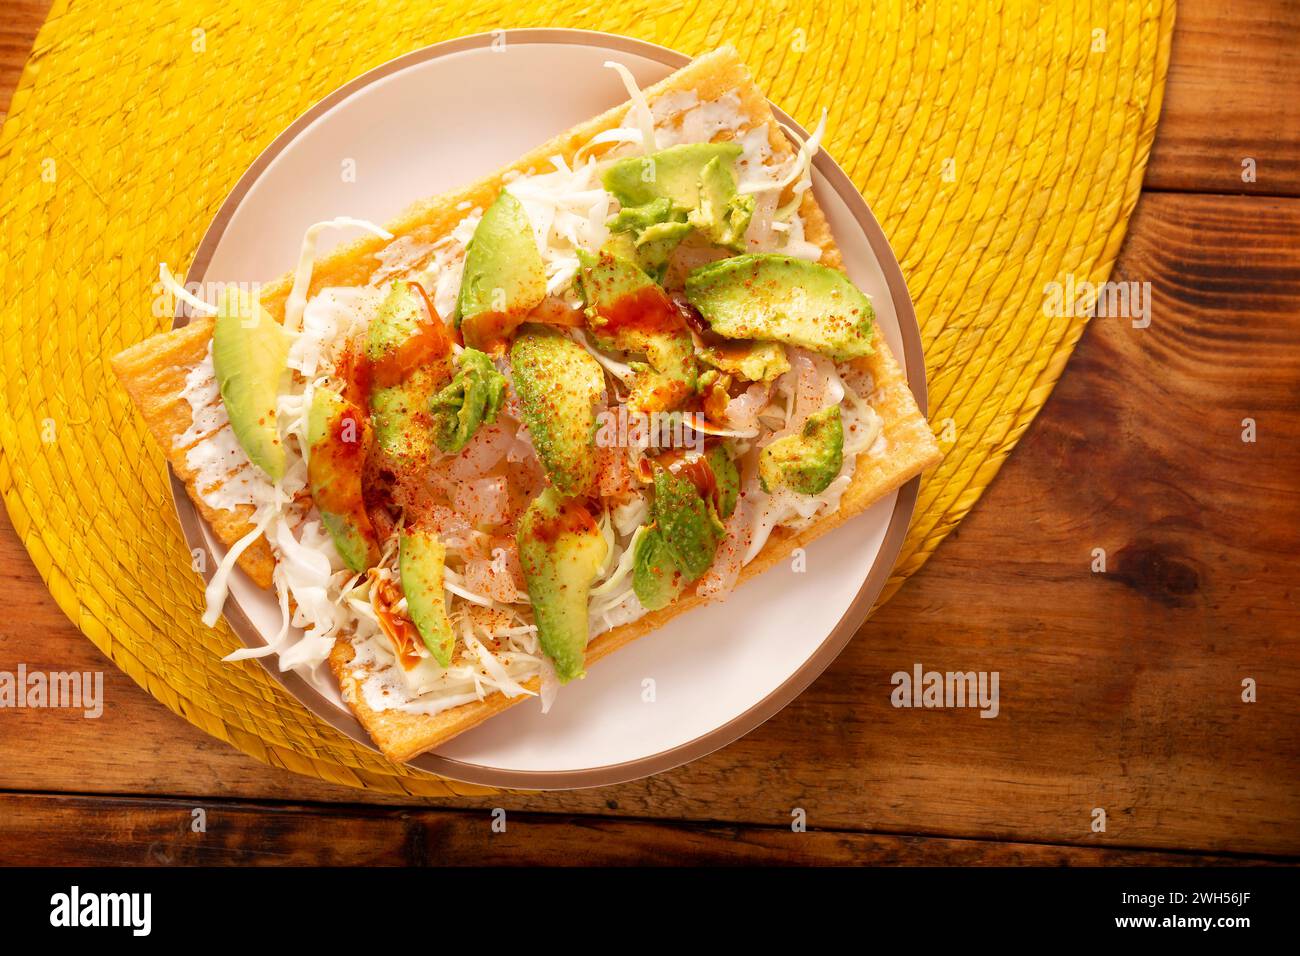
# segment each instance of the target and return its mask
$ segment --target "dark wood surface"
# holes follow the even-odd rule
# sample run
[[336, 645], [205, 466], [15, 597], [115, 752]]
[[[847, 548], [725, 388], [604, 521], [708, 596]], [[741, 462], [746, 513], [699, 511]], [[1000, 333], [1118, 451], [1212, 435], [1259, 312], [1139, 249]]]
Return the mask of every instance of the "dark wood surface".
[[[98, 721], [59, 711], [0, 712], [0, 863], [315, 862], [505, 862], [1031, 863], [1046, 864], [1256, 862], [1300, 857], [1300, 320], [1300, 6], [1190, 0], [1180, 5], [1166, 103], [1143, 193], [1114, 277], [1152, 283], [1152, 324], [1141, 331], [1116, 318], [1093, 321], [1047, 405], [970, 516], [810, 690], [761, 728], [716, 754], [652, 779], [600, 790], [420, 802], [364, 793], [265, 767], [175, 717], [107, 663], [54, 606], [9, 524], [0, 518], [0, 582], [7, 604], [0, 626], [0, 669], [104, 669], [106, 708]], [[889, 705], [889, 674], [918, 662], [941, 669], [1000, 670], [1003, 714], [981, 721], [975, 711], [898, 711]], [[0, 114], [4, 111], [47, 3], [9, 0], [0, 12]], [[507, 833], [491, 833], [492, 808], [507, 810]], [[1256, 159], [1257, 182], [1241, 182], [1241, 161]], [[1240, 700], [1246, 677], [1259, 686], [1256, 704]], [[809, 833], [791, 832], [794, 810], [805, 811]], [[1094, 548], [1106, 550], [1107, 572], [1091, 571]], [[1258, 441], [1241, 441], [1244, 418], [1255, 419]], [[190, 829], [195, 807], [206, 813], [206, 834]], [[1107, 810], [1106, 832], [1090, 829], [1097, 807]]]

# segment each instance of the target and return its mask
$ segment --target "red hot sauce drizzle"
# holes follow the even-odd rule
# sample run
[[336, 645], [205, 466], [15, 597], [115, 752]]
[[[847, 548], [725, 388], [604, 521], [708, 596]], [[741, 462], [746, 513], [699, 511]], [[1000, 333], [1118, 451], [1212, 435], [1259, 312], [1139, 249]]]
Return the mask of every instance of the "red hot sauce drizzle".
[[[707, 458], [701, 453], [687, 453], [678, 448], [660, 453], [652, 462], [675, 476], [689, 481], [706, 502], [712, 501], [716, 509], [721, 507], [720, 495], [716, 476]], [[653, 468], [649, 459], [642, 458], [639, 463], [639, 475], [646, 482], [653, 481]]]
[[656, 285], [645, 285], [633, 292], [621, 295], [611, 305], [599, 309], [598, 331], [602, 334], [614, 334], [620, 331], [628, 331], [652, 334], [675, 333], [685, 328], [682, 316], [669, 297]]
[[552, 545], [565, 535], [584, 535], [597, 531], [596, 522], [587, 507], [575, 501], [569, 501], [564, 503], [558, 515], [540, 520], [534, 526], [534, 536], [541, 542]]
[[366, 356], [364, 346], [355, 344], [343, 363], [344, 376], [348, 383], [348, 398], [361, 407], [368, 407], [371, 390], [399, 385], [417, 369], [449, 354], [452, 349], [452, 335], [434, 308], [426, 292], [417, 281], [407, 284], [417, 291], [425, 307], [426, 317], [419, 325], [417, 331], [398, 347], [389, 351], [378, 360], [372, 361]]
[[394, 580], [381, 577], [372, 570], [369, 574], [373, 597], [372, 602], [381, 629], [391, 641], [403, 669], [410, 670], [422, 660], [420, 649], [422, 642], [412, 621], [395, 610], [394, 606], [400, 601], [401, 595]]
[[329, 437], [312, 448], [308, 460], [309, 481], [316, 492], [314, 500], [320, 510], [348, 517], [371, 545], [378, 549], [378, 540], [364, 502], [361, 479], [369, 447], [369, 423], [361, 412], [353, 406], [345, 410], [329, 423]]

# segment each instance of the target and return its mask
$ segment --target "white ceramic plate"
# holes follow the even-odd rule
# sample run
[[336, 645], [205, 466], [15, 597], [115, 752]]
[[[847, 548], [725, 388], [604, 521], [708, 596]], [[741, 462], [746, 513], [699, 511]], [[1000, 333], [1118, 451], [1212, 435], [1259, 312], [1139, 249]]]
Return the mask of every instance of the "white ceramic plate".
[[[341, 214], [385, 223], [414, 201], [479, 178], [556, 134], [627, 99], [616, 73], [601, 66], [609, 58], [626, 64], [644, 88], [687, 61], [683, 55], [626, 38], [569, 30], [525, 30], [463, 38], [412, 53], [364, 75], [325, 99], [286, 130], [249, 169], [223, 206], [200, 247], [187, 281], [270, 281], [292, 268], [306, 226]], [[565, 688], [547, 716], [535, 700], [523, 703], [414, 762], [421, 767], [470, 782], [533, 788], [604, 785], [655, 773], [714, 750], [747, 732], [789, 702], [834, 658], [860, 624], [893, 567], [915, 499], [915, 481], [808, 548], [805, 574], [781, 565], [737, 589], [726, 602], [691, 611], [593, 667], [587, 678]], [[900, 270], [878, 226], [846, 175], [823, 152], [815, 163], [814, 186], [855, 283], [872, 296], [880, 331], [905, 367], [924, 409], [923, 367], [916, 324]], [[245, 643], [258, 647], [279, 628], [275, 599], [237, 573], [226, 614]], [[279, 673], [272, 659], [265, 659], [275, 676], [319, 716], [369, 746], [373, 746], [330, 686]], [[177, 486], [177, 510], [190, 542], [216, 546], [181, 487]], [[320, 252], [353, 237], [322, 236]]]

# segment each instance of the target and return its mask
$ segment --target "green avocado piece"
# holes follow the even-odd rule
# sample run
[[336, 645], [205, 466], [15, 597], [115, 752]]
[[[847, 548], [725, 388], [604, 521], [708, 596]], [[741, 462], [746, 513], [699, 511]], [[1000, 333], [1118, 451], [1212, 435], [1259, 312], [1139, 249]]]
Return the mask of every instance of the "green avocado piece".
[[679, 406], [695, 392], [698, 375], [692, 339], [688, 333], [651, 338], [645, 345], [646, 363], [630, 362], [629, 366], [637, 373], [626, 403], [631, 409], [643, 411], [669, 411]]
[[520, 561], [542, 649], [553, 662], [561, 684], [584, 675], [585, 648], [589, 638], [588, 607], [590, 590], [607, 556], [608, 546], [590, 513], [581, 503], [563, 498], [553, 489], [547, 488], [532, 502], [520, 520], [516, 538]]
[[419, 292], [413, 284], [401, 281], [393, 281], [375, 317], [367, 331], [366, 358], [373, 363], [382, 361], [401, 348], [414, 336], [420, 332], [429, 319], [426, 306]]
[[693, 227], [686, 219], [686, 210], [673, 207], [672, 199], [660, 198], [641, 206], [625, 206], [606, 222], [612, 236], [603, 249], [635, 264], [656, 282], [663, 282], [663, 276], [668, 270], [668, 258]]
[[706, 344], [697, 352], [700, 361], [724, 373], [753, 382], [771, 381], [790, 370], [790, 365], [783, 346], [777, 342], [728, 341], [720, 344]]
[[690, 479], [674, 473], [668, 468], [656, 464], [653, 481], [655, 498], [653, 511], [655, 522], [662, 535], [665, 548], [688, 582], [698, 579], [711, 565], [724, 530], [710, 502], [705, 500]]
[[758, 470], [763, 489], [770, 493], [785, 486], [800, 494], [815, 495], [825, 490], [838, 474], [843, 463], [843, 431], [839, 405], [835, 404], [810, 415], [798, 434], [784, 436], [764, 447], [759, 456]]
[[447, 453], [456, 453], [462, 450], [482, 424], [491, 424], [495, 421], [504, 401], [506, 389], [505, 377], [496, 370], [487, 354], [467, 347], [456, 360], [460, 370], [451, 382], [433, 397], [429, 405], [434, 417], [434, 439], [440, 450]]
[[670, 257], [675, 249], [692, 230], [692, 226], [686, 222], [666, 222], [652, 225], [640, 233], [634, 240], [633, 247], [637, 264], [657, 282], [662, 283], [667, 271]]
[[668, 198], [662, 197], [642, 206], [625, 207], [607, 222], [611, 237], [603, 249], [635, 264], [655, 281], [661, 283], [666, 272], [672, 252], [693, 227], [687, 221], [687, 211], [676, 209]]
[[[634, 237], [631, 233], [613, 233], [599, 251], [602, 253], [616, 256], [630, 262], [634, 262], [648, 274], [652, 274], [654, 270], [653, 265], [648, 265], [640, 261]], [[584, 254], [586, 250], [579, 250], [579, 258]]]
[[370, 438], [370, 429], [361, 410], [333, 390], [320, 386], [315, 388], [308, 416], [308, 483], [311, 496], [340, 555], [348, 568], [357, 574], [376, 564], [381, 556], [378, 540], [365, 508], [362, 492], [362, 475]]
[[633, 577], [633, 590], [641, 604], [648, 610], [657, 610], [669, 604], [681, 594], [687, 583], [686, 579], [667, 548], [661, 531], [656, 526], [652, 526], [641, 535], [634, 550]]
[[[632, 233], [613, 233], [601, 248], [600, 252], [611, 254], [635, 264], [656, 282], [662, 285], [669, 266], [669, 258], [680, 241], [674, 237], [642, 243], [638, 241]], [[684, 222], [680, 226], [689, 232], [691, 227]]]
[[689, 215], [687, 222], [714, 243], [736, 252], [742, 252], [746, 249], [745, 234], [755, 208], [755, 201], [753, 195], [740, 195], [737, 191], [737, 180], [731, 170], [731, 163], [723, 161], [722, 157], [715, 157], [706, 164], [701, 172], [699, 190], [699, 202]]
[[637, 541], [633, 559], [633, 591], [648, 610], [660, 609], [680, 595], [687, 585], [700, 577], [710, 567], [724, 531], [721, 521], [733, 513], [739, 496], [740, 476], [726, 445], [715, 445], [702, 456], [713, 474], [714, 494], [707, 500], [691, 480], [659, 465], [654, 468], [655, 499], [652, 522]]
[[[670, 221], [652, 224], [639, 234], [636, 240], [636, 246], [640, 255], [648, 255], [647, 250], [663, 248], [668, 252], [690, 233], [692, 226], [687, 222]], [[666, 264], [667, 255], [662, 256]], [[660, 257], [655, 253], [655, 259]]]
[[664, 290], [634, 263], [606, 251], [595, 255], [579, 250], [578, 284], [586, 306], [587, 324], [599, 347], [644, 356], [646, 361], [631, 363], [638, 374], [627, 403], [630, 408], [642, 411], [667, 411], [679, 406], [696, 391], [698, 371], [695, 360], [693, 341], [679, 312]]
[[228, 288], [220, 301], [214, 327], [212, 353], [216, 380], [235, 436], [250, 461], [277, 483], [285, 476], [286, 454], [279, 432], [277, 417], [277, 401], [282, 379], [287, 370], [289, 340], [282, 327], [263, 310], [255, 296]]
[[527, 315], [542, 302], [546, 295], [545, 267], [530, 223], [522, 203], [507, 191], [502, 189], [495, 202], [485, 212], [468, 245], [456, 313], [466, 345], [494, 354], [501, 354], [514, 331]]
[[701, 175], [711, 161], [718, 160], [728, 172], [743, 151], [741, 146], [734, 142], [683, 144], [669, 147], [646, 156], [625, 158], [614, 163], [604, 172], [603, 183], [606, 189], [617, 198], [623, 207], [636, 207], [667, 198], [675, 208], [685, 211], [694, 210], [700, 203]]
[[662, 282], [672, 250], [694, 229], [710, 241], [739, 253], [745, 249], [744, 236], [754, 209], [754, 197], [737, 195], [737, 180], [732, 170], [743, 149], [734, 142], [682, 144], [646, 156], [625, 159], [612, 164], [603, 179], [606, 189], [617, 198], [623, 208], [606, 223], [613, 234], [631, 234], [633, 253], [621, 245], [612, 248], [632, 259], [657, 281]]
[[604, 371], [588, 351], [568, 337], [548, 328], [529, 325], [515, 339], [510, 356], [513, 383], [521, 401], [522, 417], [538, 456], [552, 484], [562, 496], [586, 494], [595, 482], [597, 464], [594, 452], [595, 406], [605, 389]]
[[401, 584], [406, 601], [407, 616], [411, 619], [435, 661], [444, 668], [450, 665], [456, 639], [447, 615], [444, 590], [445, 547], [435, 534], [422, 528], [413, 527], [402, 530], [399, 536], [399, 568]]
[[713, 473], [717, 490], [716, 497], [718, 516], [724, 520], [730, 517], [734, 511], [738, 500], [740, 487], [740, 477], [727, 442], [713, 446], [704, 454]]
[[685, 211], [676, 211], [672, 201], [666, 197], [661, 197], [639, 206], [624, 206], [606, 222], [610, 232], [637, 235], [652, 226], [674, 222], [685, 223], [686, 215]]
[[[447, 373], [449, 340], [427, 343], [416, 338], [428, 336], [428, 323], [440, 321], [430, 314], [422, 293], [412, 284], [395, 280], [367, 332], [366, 357], [373, 370], [396, 366], [381, 380], [372, 382], [369, 400], [377, 445], [382, 452], [400, 463], [418, 463], [427, 460], [432, 450], [432, 418], [428, 410], [430, 399]], [[421, 343], [432, 346], [418, 354]], [[413, 363], [413, 368], [401, 367]]]
[[776, 341], [812, 349], [840, 361], [871, 354], [874, 312], [868, 298], [839, 271], [812, 262], [778, 254], [752, 254], [723, 259], [694, 269], [685, 280], [685, 293], [689, 302], [698, 310], [714, 332], [728, 338]]

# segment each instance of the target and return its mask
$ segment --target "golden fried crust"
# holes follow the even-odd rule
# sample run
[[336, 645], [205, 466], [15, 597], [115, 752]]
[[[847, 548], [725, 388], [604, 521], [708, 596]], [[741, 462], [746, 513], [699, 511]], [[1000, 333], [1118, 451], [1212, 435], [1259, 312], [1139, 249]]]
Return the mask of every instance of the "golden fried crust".
[[[189, 496], [219, 539], [228, 547], [253, 528], [249, 520], [254, 509], [246, 504], [230, 511], [215, 509], [206, 504], [196, 488], [197, 473], [187, 462], [186, 453], [194, 442], [182, 446], [175, 444], [175, 437], [184, 434], [192, 425], [192, 409], [182, 394], [188, 373], [205, 358], [214, 326], [214, 319], [201, 318], [180, 329], [153, 337], [122, 352], [112, 359], [112, 367], [170, 463], [174, 472], [184, 483]], [[266, 541], [259, 538], [241, 554], [237, 564], [261, 587], [270, 588], [275, 560]]]
[[[857, 514], [939, 460], [940, 450], [884, 340], [877, 336], [876, 353], [854, 363], [873, 376], [876, 387], [870, 401], [883, 420], [885, 456], [860, 455], [852, 481], [837, 510], [800, 532], [776, 529], [759, 555], [739, 573], [741, 584]], [[180, 475], [179, 456], [170, 449], [171, 437], [190, 427], [189, 407], [179, 395], [187, 370], [203, 357], [207, 342], [200, 322], [156, 337], [119, 355], [113, 364]], [[338, 641], [328, 661], [351, 709], [382, 751], [393, 760], [405, 761], [440, 745], [527, 697], [508, 698], [499, 693], [431, 716], [370, 709], [359, 690], [363, 678], [351, 664], [355, 651], [346, 640]], [[621, 125], [629, 105], [623, 104], [556, 137], [513, 164], [463, 189], [414, 205], [387, 228], [397, 238], [408, 236], [418, 243], [431, 244], [449, 233], [472, 207], [487, 208], [510, 174], [547, 170], [554, 155], [569, 159], [597, 133]], [[701, 57], [645, 92], [649, 101], [674, 90], [694, 90], [703, 102], [734, 91], [752, 127], [767, 123], [774, 155], [787, 158], [794, 151], [777, 125], [768, 104], [732, 48], [726, 47]], [[367, 237], [337, 250], [315, 264], [309, 296], [326, 287], [365, 285], [381, 263], [373, 255], [387, 244], [377, 237]], [[701, 603], [703, 599], [688, 594], [674, 604], [595, 637], [586, 650], [589, 665]], [[806, 239], [823, 249], [822, 263], [842, 269], [842, 259], [823, 213], [810, 190], [801, 204]], [[189, 493], [221, 539], [230, 544], [248, 530], [247, 513], [213, 512], [196, 497], [192, 482], [187, 480]], [[287, 276], [262, 290], [262, 305], [280, 321], [293, 277]], [[259, 568], [271, 560], [263, 542], [258, 541], [259, 555], [243, 567]], [[270, 582], [267, 569], [257, 581]], [[524, 685], [536, 691], [537, 679]]]

